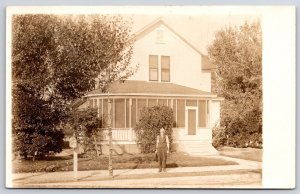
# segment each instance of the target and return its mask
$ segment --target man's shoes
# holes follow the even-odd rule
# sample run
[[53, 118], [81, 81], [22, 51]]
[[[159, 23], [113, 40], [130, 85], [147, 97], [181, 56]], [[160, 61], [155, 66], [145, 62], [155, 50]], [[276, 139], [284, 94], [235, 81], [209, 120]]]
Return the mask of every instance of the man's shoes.
[[158, 171], [159, 173], [163, 171], [161, 170], [160, 168]]
[[163, 172], [166, 172], [166, 168], [163, 168]]

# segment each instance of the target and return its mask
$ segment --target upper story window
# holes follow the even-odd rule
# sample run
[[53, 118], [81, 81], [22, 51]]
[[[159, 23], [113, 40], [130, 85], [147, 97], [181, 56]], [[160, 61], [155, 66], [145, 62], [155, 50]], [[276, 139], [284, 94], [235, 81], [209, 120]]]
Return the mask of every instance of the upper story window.
[[158, 81], [158, 56], [156, 55], [150, 55], [149, 58], [149, 80], [152, 81]]
[[161, 81], [164, 82], [170, 82], [170, 57], [168, 56], [161, 56]]
[[[152, 81], [170, 82], [170, 56], [160, 56], [160, 57], [157, 55], [149, 55], [149, 80]], [[160, 62], [159, 60], [160, 58]], [[160, 73], [159, 72], [160, 69]], [[160, 78], [159, 76], [160, 75]]]

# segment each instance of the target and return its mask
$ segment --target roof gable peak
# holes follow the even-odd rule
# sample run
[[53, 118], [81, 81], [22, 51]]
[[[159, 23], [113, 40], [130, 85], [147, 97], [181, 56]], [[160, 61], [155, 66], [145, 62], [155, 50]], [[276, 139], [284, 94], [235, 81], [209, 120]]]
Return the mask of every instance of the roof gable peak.
[[157, 19], [145, 26], [141, 29], [135, 33], [133, 35], [131, 39], [132, 40], [136, 41], [140, 39], [146, 35], [151, 32], [158, 27], [162, 26], [163, 25], [188, 45], [202, 56], [204, 56], [204, 54], [194, 45], [183, 36], [180, 34], [169, 25], [165, 21], [162, 17], [163, 16], [161, 16], [157, 18]]

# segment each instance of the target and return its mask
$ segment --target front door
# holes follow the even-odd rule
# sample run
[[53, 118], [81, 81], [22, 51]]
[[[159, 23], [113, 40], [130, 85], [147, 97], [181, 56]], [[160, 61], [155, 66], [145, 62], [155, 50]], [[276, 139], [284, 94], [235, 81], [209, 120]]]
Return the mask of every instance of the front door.
[[188, 119], [188, 135], [196, 135], [196, 109], [188, 109], [188, 115], [187, 113]]

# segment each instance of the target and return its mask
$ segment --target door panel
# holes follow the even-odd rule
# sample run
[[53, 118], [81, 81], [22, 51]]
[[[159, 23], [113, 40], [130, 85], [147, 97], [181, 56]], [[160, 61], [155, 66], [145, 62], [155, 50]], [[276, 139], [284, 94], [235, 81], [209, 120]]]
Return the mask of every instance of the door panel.
[[196, 110], [190, 109], [188, 111], [188, 135], [196, 135]]

